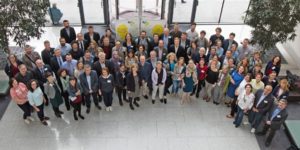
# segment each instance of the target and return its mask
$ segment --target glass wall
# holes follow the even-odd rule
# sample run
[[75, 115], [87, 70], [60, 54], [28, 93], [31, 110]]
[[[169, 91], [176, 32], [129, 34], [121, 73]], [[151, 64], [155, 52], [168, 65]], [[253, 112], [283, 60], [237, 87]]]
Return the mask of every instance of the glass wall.
[[221, 10], [223, 0], [198, 0], [197, 12], [196, 13], [195, 18], [195, 22], [210, 23], [214, 23], [218, 22]]
[[221, 19], [221, 23], [243, 23], [244, 19], [243, 17], [247, 14], [245, 12], [248, 8], [250, 0], [226, 0], [224, 4], [224, 6]]
[[88, 23], [103, 24], [104, 22], [104, 17], [103, 4], [103, 0], [83, 0], [83, 9], [85, 21], [85, 23], [90, 24]]
[[182, 23], [187, 23], [191, 21], [191, 17], [193, 2], [193, 0], [185, 0], [186, 3], [182, 3], [181, 0], [175, 0], [174, 3], [173, 18], [173, 22]]

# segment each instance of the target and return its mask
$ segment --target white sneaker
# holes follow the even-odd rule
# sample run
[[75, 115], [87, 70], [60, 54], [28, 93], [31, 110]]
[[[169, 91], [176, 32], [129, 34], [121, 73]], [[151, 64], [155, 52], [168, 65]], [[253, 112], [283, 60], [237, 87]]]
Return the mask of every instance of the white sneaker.
[[110, 111], [113, 111], [112, 107], [110, 105], [109, 109], [110, 107]]
[[248, 121], [244, 121], [243, 123], [244, 125], [248, 125], [250, 123]]
[[24, 119], [24, 121], [26, 124], [30, 124], [30, 121], [28, 119]]
[[33, 122], [34, 121], [36, 120], [32, 117], [30, 116], [28, 117], [27, 118], [27, 119]]
[[253, 133], [255, 133], [256, 129], [254, 128], [252, 128], [250, 132]]

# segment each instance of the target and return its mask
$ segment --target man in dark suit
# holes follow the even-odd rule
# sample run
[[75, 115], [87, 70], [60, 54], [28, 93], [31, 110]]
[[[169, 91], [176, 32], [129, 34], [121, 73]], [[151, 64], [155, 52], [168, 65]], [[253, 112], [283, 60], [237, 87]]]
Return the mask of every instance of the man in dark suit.
[[113, 63], [111, 61], [104, 59], [106, 58], [106, 54], [103, 52], [99, 52], [98, 57], [99, 55], [99, 60], [95, 62], [94, 63], [92, 67], [92, 69], [96, 71], [98, 75], [99, 76], [100, 76], [102, 72], [102, 68], [104, 67], [108, 68], [108, 69], [110, 73], [110, 74], [114, 75], [115, 74], [114, 67]]
[[160, 37], [160, 39], [164, 41], [164, 46], [166, 49], [170, 49], [169, 48], [173, 43], [172, 37], [169, 33], [169, 29], [167, 28], [165, 28], [163, 33]]
[[172, 52], [176, 54], [177, 59], [180, 59], [178, 58], [182, 57], [184, 58], [186, 63], [188, 62], [188, 58], [187, 53], [183, 47], [182, 46], [181, 47], [179, 43], [180, 41], [178, 37], [175, 37], [174, 42], [174, 44], [170, 46], [169, 51], [168, 49], [168, 53]]
[[52, 48], [50, 47], [50, 43], [47, 39], [45, 42], [44, 40], [44, 45], [45, 49], [41, 52], [43, 62], [48, 65], [50, 65], [51, 61], [51, 59], [53, 56], [54, 52], [54, 48]]
[[181, 34], [180, 45], [185, 49], [186, 53], [188, 49], [191, 45], [190, 46], [191, 43], [189, 39], [187, 39], [187, 34], [188, 33], [184, 32]]
[[54, 55], [51, 59], [51, 61], [50, 65], [53, 72], [55, 73], [56, 77], [58, 77], [57, 74], [58, 71], [62, 65], [65, 59], [61, 56], [61, 50], [58, 48], [57, 47], [54, 51]]
[[[145, 99], [148, 99], [148, 94], [147, 92], [148, 90], [150, 95], [151, 91], [150, 93], [152, 85], [151, 75], [153, 68], [151, 64], [151, 60], [149, 64], [148, 60], [146, 63], [146, 59], [145, 56], [141, 55], [139, 59], [140, 59], [139, 63], [138, 64], [139, 69], [138, 69], [140, 73], [142, 80], [142, 94]], [[156, 52], [155, 51], [151, 51], [152, 55], [154, 55], [152, 54]]]
[[158, 45], [158, 46], [154, 48], [154, 52], [155, 50], [157, 55], [158, 60], [163, 62], [166, 58], [166, 57], [168, 54], [168, 50], [164, 47], [164, 43], [163, 40], [159, 40]]
[[84, 95], [84, 100], [85, 98], [87, 108], [86, 113], [90, 113], [91, 101], [91, 95], [93, 98], [93, 100], [96, 107], [100, 110], [101, 110], [101, 106], [99, 104], [98, 93], [99, 85], [98, 81], [98, 77], [97, 73], [93, 70], [91, 70], [91, 66], [87, 64], [85, 64], [84, 69], [84, 73], [82, 73], [79, 77], [80, 81], [80, 85], [81, 85], [83, 91], [82, 91]]
[[100, 40], [100, 36], [98, 32], [95, 32], [93, 26], [89, 26], [88, 29], [88, 33], [87, 31], [84, 35], [84, 39], [89, 43], [93, 40], [97, 42], [96, 43], [100, 46], [100, 42], [99, 44]]
[[219, 27], [218, 26], [215, 30], [216, 33], [212, 35], [211, 36], [209, 40], [210, 47], [215, 46], [216, 45], [216, 41], [219, 40], [223, 43], [224, 39], [225, 38], [221, 35], [222, 29]]
[[268, 85], [266, 85], [264, 89], [258, 90], [255, 94], [255, 98], [253, 106], [249, 114], [249, 121], [251, 124], [252, 130], [251, 128], [251, 133], [255, 133], [255, 132], [257, 128], [261, 122], [263, 118], [270, 109], [272, 106], [274, 99], [273, 95], [272, 94], [272, 86]]
[[80, 49], [84, 50], [83, 51], [87, 50], [87, 49], [89, 45], [88, 41], [84, 39], [83, 35], [81, 34], [83, 33], [78, 33], [77, 36], [77, 40], [76, 40]]
[[46, 79], [45, 75], [48, 71], [49, 72], [52, 74], [53, 73], [51, 67], [49, 65], [42, 63], [44, 62], [40, 59], [37, 59], [35, 63], [37, 67], [35, 69], [33, 72], [34, 75], [36, 80], [37, 80], [40, 86], [40, 87], [44, 94], [44, 96], [46, 100], [46, 104], [47, 106], [49, 101], [47, 96], [44, 92], [44, 83], [48, 82], [47, 81], [47, 77]]
[[60, 31], [60, 37], [66, 38], [65, 39], [67, 43], [70, 43], [74, 40], [76, 40], [76, 33], [74, 29], [74, 28], [69, 26], [69, 22], [68, 20], [64, 20], [63, 22], [64, 28], [63, 27]]
[[234, 40], [235, 36], [235, 32], [234, 34], [233, 32], [229, 34], [229, 38], [223, 41], [223, 42], [222, 46], [224, 50], [224, 55], [226, 51], [231, 49], [231, 45], [234, 44], [236, 44], [238, 48], [238, 43]]
[[272, 109], [269, 111], [268, 115], [267, 120], [264, 125], [262, 132], [258, 132], [257, 135], [265, 135], [268, 131], [269, 129], [269, 133], [266, 139], [265, 144], [266, 147], [269, 147], [275, 134], [277, 130], [279, 130], [281, 126], [287, 118], [288, 116], [287, 109], [286, 111], [287, 104], [287, 100], [285, 99], [280, 99], [278, 103], [273, 105]]

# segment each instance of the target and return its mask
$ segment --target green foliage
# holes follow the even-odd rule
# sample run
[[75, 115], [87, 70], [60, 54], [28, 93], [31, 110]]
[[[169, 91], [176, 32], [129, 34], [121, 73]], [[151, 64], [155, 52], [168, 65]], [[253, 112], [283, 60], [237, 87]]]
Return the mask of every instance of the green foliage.
[[293, 40], [296, 36], [295, 32], [295, 28], [300, 21], [300, 0], [251, 0], [250, 8], [247, 12], [246, 10], [247, 16], [245, 23], [254, 28], [252, 31], [252, 36], [253, 34], [252, 40], [256, 43], [260, 45], [264, 50], [274, 47], [276, 43], [280, 42], [282, 43], [288, 40]]
[[0, 21], [0, 49], [8, 50], [9, 38], [11, 38], [18, 44], [16, 45], [22, 46], [32, 38], [40, 38], [41, 34], [45, 31], [42, 29], [47, 21], [45, 17], [50, 4], [49, 0], [0, 0]]

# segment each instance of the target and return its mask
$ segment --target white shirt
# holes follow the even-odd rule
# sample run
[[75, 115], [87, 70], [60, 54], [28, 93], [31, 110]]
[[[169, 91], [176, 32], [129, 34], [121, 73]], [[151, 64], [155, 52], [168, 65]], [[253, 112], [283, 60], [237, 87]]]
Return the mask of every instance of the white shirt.
[[242, 109], [247, 109], [245, 108], [250, 109], [251, 109], [251, 108], [253, 105], [255, 97], [253, 93], [251, 93], [248, 95], [246, 95], [246, 91], [242, 91], [244, 92], [241, 94], [239, 94], [238, 99], [238, 106]]

